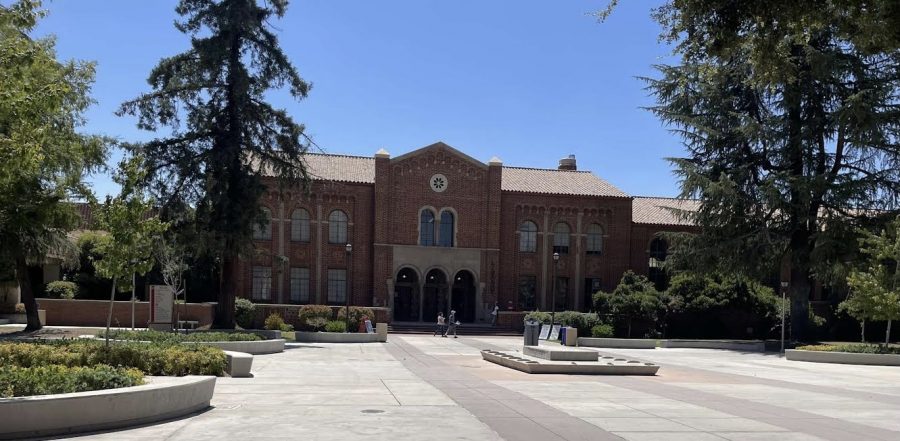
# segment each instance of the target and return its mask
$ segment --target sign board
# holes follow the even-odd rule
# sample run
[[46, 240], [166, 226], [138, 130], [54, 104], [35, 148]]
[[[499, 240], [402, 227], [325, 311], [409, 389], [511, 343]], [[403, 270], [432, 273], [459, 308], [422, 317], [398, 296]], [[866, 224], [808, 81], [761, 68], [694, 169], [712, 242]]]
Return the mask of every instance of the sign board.
[[549, 340], [557, 340], [559, 339], [560, 327], [562, 325], [553, 325], [549, 336]]
[[365, 324], [366, 332], [370, 334], [374, 333], [374, 332], [371, 320], [365, 320]]
[[[173, 321], [173, 316], [174, 298], [173, 293], [170, 287], [163, 285], [150, 285], [150, 324], [168, 324], [169, 330]], [[151, 328], [160, 328], [157, 326], [151, 326]]]
[[550, 334], [550, 329], [549, 325], [542, 325], [541, 330], [539, 336], [539, 340], [547, 340]]

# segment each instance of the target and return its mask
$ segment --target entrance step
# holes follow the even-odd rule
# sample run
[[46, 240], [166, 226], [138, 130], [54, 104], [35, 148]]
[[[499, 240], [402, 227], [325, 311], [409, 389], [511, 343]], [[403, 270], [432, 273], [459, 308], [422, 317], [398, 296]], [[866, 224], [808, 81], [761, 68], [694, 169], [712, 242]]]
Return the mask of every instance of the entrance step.
[[[457, 327], [457, 335], [481, 335], [504, 336], [520, 336], [523, 334], [512, 329], [496, 327], [486, 324], [469, 324], [463, 323]], [[418, 322], [394, 322], [389, 325], [389, 332], [400, 334], [433, 334], [436, 326], [435, 324]]]

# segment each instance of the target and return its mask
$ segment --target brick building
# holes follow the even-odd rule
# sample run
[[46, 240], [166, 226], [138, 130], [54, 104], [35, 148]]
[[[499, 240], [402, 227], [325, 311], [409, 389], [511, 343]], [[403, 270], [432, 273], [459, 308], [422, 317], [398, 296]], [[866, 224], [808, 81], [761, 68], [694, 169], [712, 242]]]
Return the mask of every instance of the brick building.
[[257, 302], [343, 304], [348, 293], [352, 304], [391, 308], [394, 321], [432, 321], [438, 311], [456, 310], [461, 322], [487, 321], [495, 300], [503, 310], [548, 310], [555, 286], [556, 309], [588, 310], [591, 292], [612, 289], [626, 269], [660, 278], [655, 262], [665, 259], [666, 243], [654, 236], [658, 232], [691, 229], [668, 208], [691, 209], [692, 203], [663, 198], [632, 197], [588, 171], [578, 171], [574, 156], [561, 159], [557, 168], [541, 169], [504, 166], [497, 157], [483, 163], [441, 142], [392, 158], [382, 149], [373, 158], [313, 153], [304, 157], [314, 180], [309, 191], [269, 191], [263, 201], [272, 222], [255, 232], [257, 256], [243, 263], [241, 295]]

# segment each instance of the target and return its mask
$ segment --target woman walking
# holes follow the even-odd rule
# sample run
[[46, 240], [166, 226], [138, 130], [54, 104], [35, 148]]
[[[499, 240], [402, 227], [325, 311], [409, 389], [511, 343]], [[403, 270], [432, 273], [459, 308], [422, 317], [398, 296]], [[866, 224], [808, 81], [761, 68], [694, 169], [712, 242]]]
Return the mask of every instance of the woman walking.
[[444, 334], [445, 320], [445, 319], [442, 312], [439, 312], [437, 318], [437, 323], [433, 336], [442, 335]]

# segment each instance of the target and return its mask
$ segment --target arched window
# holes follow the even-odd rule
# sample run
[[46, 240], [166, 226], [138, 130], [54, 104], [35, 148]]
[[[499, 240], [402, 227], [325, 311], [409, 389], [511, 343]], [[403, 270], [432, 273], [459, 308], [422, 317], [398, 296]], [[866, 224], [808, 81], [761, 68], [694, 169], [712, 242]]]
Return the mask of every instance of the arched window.
[[598, 255], [602, 253], [603, 243], [603, 228], [598, 224], [594, 223], [589, 225], [587, 229], [587, 254], [591, 254]]
[[271, 240], [272, 234], [271, 215], [271, 211], [267, 208], [263, 207], [261, 210], [263, 214], [264, 222], [262, 225], [258, 223], [254, 223], [254, 228], [252, 238], [255, 240]]
[[522, 252], [536, 252], [537, 236], [537, 225], [531, 221], [525, 221], [520, 226], [520, 233], [519, 250]]
[[570, 227], [565, 222], [558, 222], [554, 228], [554, 244], [553, 249], [554, 253], [567, 254], [569, 250], [570, 238]]
[[348, 217], [342, 210], [333, 210], [329, 216], [329, 243], [334, 244], [344, 244], [348, 241], [347, 237]]
[[433, 211], [429, 209], [423, 209], [420, 215], [420, 237], [419, 241], [421, 246], [435, 246], [435, 216]]
[[293, 211], [291, 219], [291, 240], [298, 242], [310, 242], [310, 216], [308, 211], [302, 208], [299, 208]]
[[455, 227], [454, 223], [455, 221], [453, 213], [448, 210], [441, 211], [440, 220], [440, 225], [439, 246], [446, 247], [454, 247], [454, 242]]

